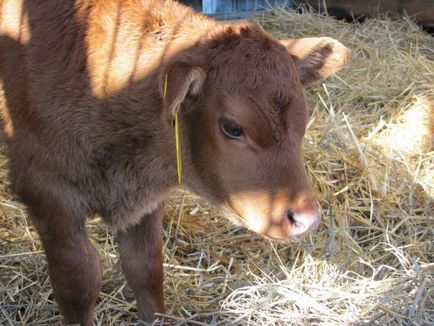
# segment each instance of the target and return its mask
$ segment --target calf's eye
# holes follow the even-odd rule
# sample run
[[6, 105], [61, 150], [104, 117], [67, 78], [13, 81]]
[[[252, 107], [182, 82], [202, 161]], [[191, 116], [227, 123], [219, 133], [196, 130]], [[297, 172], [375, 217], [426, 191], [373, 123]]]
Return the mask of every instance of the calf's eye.
[[243, 129], [235, 122], [230, 120], [224, 119], [223, 119], [219, 121], [220, 131], [227, 137], [233, 139], [239, 139], [243, 134]]

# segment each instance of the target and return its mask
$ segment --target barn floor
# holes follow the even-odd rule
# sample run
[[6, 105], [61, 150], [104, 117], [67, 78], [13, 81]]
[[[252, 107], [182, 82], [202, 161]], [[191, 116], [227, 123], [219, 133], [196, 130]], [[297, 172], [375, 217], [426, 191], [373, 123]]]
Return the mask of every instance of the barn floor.
[[[174, 325], [369, 325], [434, 325], [434, 94], [434, 40], [407, 19], [371, 19], [359, 24], [352, 24], [309, 13], [298, 14], [277, 9], [254, 18], [257, 23], [276, 37], [294, 37], [327, 35], [340, 40], [352, 50], [351, 60], [345, 69], [325, 83], [309, 89], [306, 93], [312, 112], [305, 143], [305, 153], [308, 169], [323, 211], [323, 219], [318, 231], [306, 238], [288, 245], [273, 243], [228, 223], [213, 209], [196, 197], [180, 192], [168, 203], [165, 221], [165, 283], [167, 314], [159, 323]], [[26, 218], [25, 210], [9, 192], [7, 178], [7, 159], [0, 155], [0, 325], [28, 325], [61, 324], [61, 317], [53, 299], [47, 274], [47, 266], [38, 237]], [[96, 218], [89, 221], [88, 227], [92, 240], [100, 251], [105, 268], [102, 291], [95, 312], [95, 320], [98, 325], [128, 325], [137, 323], [134, 299], [121, 273], [115, 244], [106, 227]]]

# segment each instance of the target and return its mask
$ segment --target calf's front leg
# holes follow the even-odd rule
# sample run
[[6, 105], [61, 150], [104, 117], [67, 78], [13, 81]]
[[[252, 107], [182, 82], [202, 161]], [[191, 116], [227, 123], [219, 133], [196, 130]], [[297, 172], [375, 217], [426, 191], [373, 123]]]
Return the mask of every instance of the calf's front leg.
[[133, 226], [123, 232], [117, 234], [118, 247], [123, 271], [126, 277], [128, 283], [134, 292], [137, 300], [137, 307], [140, 319], [151, 322], [155, 319], [155, 312], [164, 313], [165, 309], [163, 291], [163, 266], [162, 243], [162, 207], [152, 213], [144, 216], [139, 224]]
[[40, 236], [48, 260], [49, 274], [55, 298], [64, 317], [65, 324], [78, 324], [82, 326], [93, 326], [93, 309], [95, 305], [100, 291], [102, 274], [102, 266], [98, 252], [88, 239], [86, 231], [84, 216], [72, 214], [72, 210], [64, 207], [63, 202], [50, 195], [45, 194], [42, 198], [34, 199], [31, 207], [32, 219]]

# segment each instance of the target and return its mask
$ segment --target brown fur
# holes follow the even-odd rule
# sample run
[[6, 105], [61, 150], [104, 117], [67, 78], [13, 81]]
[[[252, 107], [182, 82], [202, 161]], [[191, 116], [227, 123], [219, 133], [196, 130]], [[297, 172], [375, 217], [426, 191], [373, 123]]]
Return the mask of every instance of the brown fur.
[[[282, 239], [288, 239], [294, 227], [287, 219], [288, 212], [316, 214], [316, 205], [303, 163], [301, 145], [307, 121], [307, 110], [301, 87], [338, 69], [346, 59], [347, 51], [338, 41], [325, 38], [277, 41], [249, 23], [226, 26], [198, 14], [173, 1], [106, 0], [44, 1], [1, 0], [0, 5], [0, 78], [3, 85], [7, 107], [2, 109], [4, 137], [7, 143], [12, 188], [27, 206], [46, 251], [54, 294], [67, 323], [92, 324], [92, 313], [101, 283], [101, 267], [96, 251], [87, 238], [85, 228], [85, 217], [98, 213], [117, 234], [122, 264], [128, 282], [137, 296], [139, 316], [152, 321], [154, 312], [163, 312], [161, 236], [161, 205], [176, 185], [176, 161], [172, 123], [175, 113], [179, 111], [185, 186], [231, 212], [229, 217], [266, 236]], [[222, 134], [218, 123], [224, 119], [236, 121], [245, 131], [237, 141]], [[163, 99], [164, 77], [168, 78], [168, 95]]]

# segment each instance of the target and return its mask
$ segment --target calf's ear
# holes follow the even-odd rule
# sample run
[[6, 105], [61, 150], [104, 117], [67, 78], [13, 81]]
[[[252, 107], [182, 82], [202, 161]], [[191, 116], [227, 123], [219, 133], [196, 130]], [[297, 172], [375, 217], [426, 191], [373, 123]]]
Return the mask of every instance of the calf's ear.
[[303, 38], [297, 39], [279, 40], [280, 43], [285, 46], [288, 52], [292, 57], [298, 72], [301, 83], [305, 86], [307, 86], [315, 82], [326, 78], [341, 69], [348, 59], [350, 51], [342, 44], [336, 40], [328, 37], [321, 37], [317, 38]]
[[160, 91], [163, 98], [165, 115], [167, 120], [170, 125], [173, 123], [176, 113], [179, 112], [189, 97], [197, 96], [201, 93], [206, 76], [205, 71], [201, 68], [196, 66], [192, 66], [186, 63], [180, 62], [176, 62], [169, 65], [169, 66], [160, 78]]

